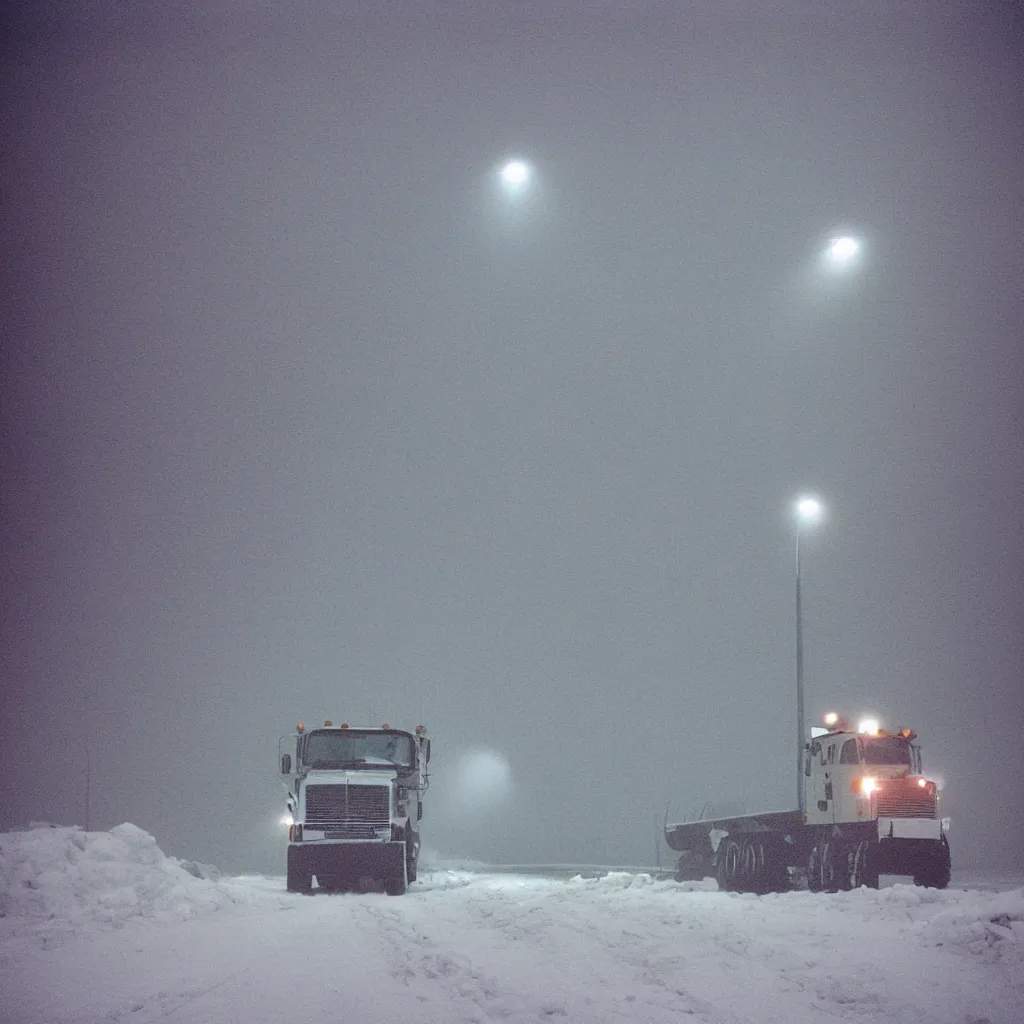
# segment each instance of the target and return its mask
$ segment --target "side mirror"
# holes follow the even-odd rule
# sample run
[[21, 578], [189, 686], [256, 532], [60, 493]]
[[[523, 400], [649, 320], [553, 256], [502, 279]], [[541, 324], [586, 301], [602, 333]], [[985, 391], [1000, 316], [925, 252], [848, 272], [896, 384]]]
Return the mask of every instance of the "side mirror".
[[288, 753], [281, 756], [281, 774], [287, 775], [291, 773], [291, 757]]
[[805, 759], [804, 773], [806, 777], [811, 777], [811, 758], [810, 753]]
[[429, 738], [425, 745], [425, 760], [428, 764], [430, 760], [431, 744]]
[[423, 807], [422, 802], [419, 801], [417, 811], [417, 820], [421, 820], [423, 815]]

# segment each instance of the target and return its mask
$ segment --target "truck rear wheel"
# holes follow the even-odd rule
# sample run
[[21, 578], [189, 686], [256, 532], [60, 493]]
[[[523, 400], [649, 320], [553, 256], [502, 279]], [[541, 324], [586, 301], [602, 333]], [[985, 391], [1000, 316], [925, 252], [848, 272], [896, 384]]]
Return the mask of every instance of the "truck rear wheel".
[[732, 838], [726, 838], [721, 841], [717, 852], [716, 877], [720, 891], [738, 891], [739, 887], [742, 865], [742, 854], [740, 844]]
[[703, 877], [703, 867], [699, 862], [698, 856], [693, 851], [683, 850], [677, 860], [674, 877], [675, 881], [680, 882], [699, 880]]
[[779, 892], [786, 892], [789, 888], [789, 881], [784, 851], [780, 844], [771, 839], [765, 839], [762, 844], [762, 857], [760, 882], [758, 892], [762, 893]]

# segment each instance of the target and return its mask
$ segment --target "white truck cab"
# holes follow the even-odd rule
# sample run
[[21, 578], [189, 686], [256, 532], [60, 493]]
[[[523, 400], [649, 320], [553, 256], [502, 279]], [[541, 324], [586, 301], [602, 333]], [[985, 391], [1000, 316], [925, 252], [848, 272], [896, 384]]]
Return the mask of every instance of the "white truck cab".
[[420, 843], [419, 823], [423, 815], [423, 796], [429, 785], [430, 742], [422, 725], [409, 732], [384, 725], [377, 727], [335, 726], [328, 720], [323, 726], [307, 730], [301, 723], [292, 735], [281, 738], [279, 746], [280, 773], [286, 778], [288, 812], [290, 816], [286, 887], [293, 892], [311, 892], [314, 878], [321, 890], [367, 889], [381, 883], [387, 893], [401, 894], [416, 877]]
[[[848, 722], [835, 719], [824, 729], [816, 729], [805, 751], [806, 801], [804, 824], [831, 836], [819, 845], [810, 867], [813, 889], [817, 870], [823, 871], [822, 886], [830, 887], [829, 843], [834, 846], [845, 836], [844, 855], [849, 854], [851, 877], [877, 885], [877, 873], [912, 874], [926, 884], [945, 886], [949, 880], [949, 854], [945, 833], [949, 822], [939, 816], [937, 783], [923, 775], [920, 748], [915, 744], [916, 734], [909, 728], [887, 733], [873, 721], [862, 722], [855, 732]], [[858, 869], [858, 856], [865, 864]], [[872, 867], [866, 868], [869, 853]], [[848, 874], [844, 864], [840, 874]]]

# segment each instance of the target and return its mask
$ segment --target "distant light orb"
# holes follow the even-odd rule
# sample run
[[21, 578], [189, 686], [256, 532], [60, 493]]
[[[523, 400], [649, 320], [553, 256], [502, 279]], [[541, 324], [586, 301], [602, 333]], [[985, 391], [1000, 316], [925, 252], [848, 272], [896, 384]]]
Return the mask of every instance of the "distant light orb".
[[861, 246], [858, 240], [850, 236], [840, 236], [831, 241], [827, 250], [829, 258], [835, 265], [849, 265], [859, 254]]
[[528, 182], [531, 175], [531, 171], [529, 165], [524, 161], [518, 159], [507, 162], [501, 170], [501, 178], [504, 184], [512, 188], [521, 188]]
[[800, 522], [812, 525], [820, 520], [824, 511], [822, 503], [817, 499], [808, 495], [797, 500], [795, 507], [797, 516]]
[[450, 794], [465, 811], [494, 806], [509, 797], [512, 785], [512, 773], [510, 764], [502, 754], [490, 749], [476, 749], [466, 753], [458, 761]]

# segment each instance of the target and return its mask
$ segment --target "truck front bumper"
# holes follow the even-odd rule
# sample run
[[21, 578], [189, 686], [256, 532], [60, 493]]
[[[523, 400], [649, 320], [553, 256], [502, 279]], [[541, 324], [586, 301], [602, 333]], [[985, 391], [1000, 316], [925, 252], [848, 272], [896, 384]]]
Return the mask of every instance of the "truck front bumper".
[[941, 819], [921, 818], [878, 818], [878, 836], [880, 840], [891, 839], [912, 839], [939, 840], [943, 831]]
[[290, 844], [290, 854], [304, 870], [317, 877], [320, 885], [352, 886], [364, 879], [383, 881], [405, 877], [406, 844], [402, 842], [340, 842], [322, 841]]

